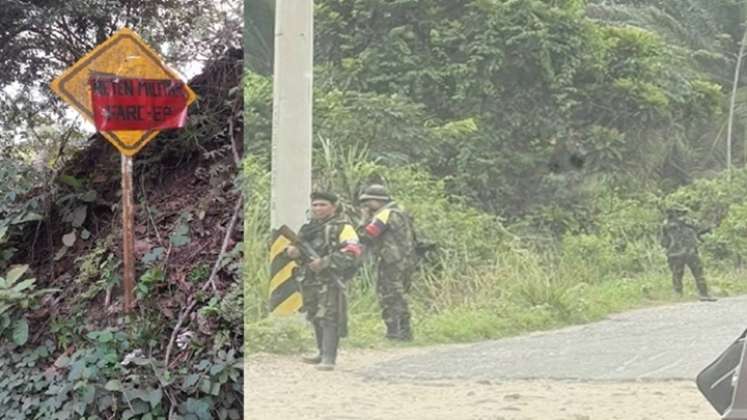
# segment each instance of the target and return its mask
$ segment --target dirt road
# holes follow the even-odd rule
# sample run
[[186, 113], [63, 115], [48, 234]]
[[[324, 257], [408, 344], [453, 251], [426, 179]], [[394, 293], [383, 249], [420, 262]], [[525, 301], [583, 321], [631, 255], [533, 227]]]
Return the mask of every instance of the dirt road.
[[345, 350], [339, 356], [338, 369], [332, 373], [318, 371], [297, 361], [297, 357], [257, 354], [248, 359], [245, 388], [247, 398], [245, 419], [369, 420], [382, 419], [601, 420], [716, 420], [720, 418], [697, 391], [691, 379], [742, 331], [747, 314], [747, 296], [710, 303], [689, 303], [641, 310], [613, 316], [601, 322], [554, 331], [474, 344], [392, 349], [383, 351]]

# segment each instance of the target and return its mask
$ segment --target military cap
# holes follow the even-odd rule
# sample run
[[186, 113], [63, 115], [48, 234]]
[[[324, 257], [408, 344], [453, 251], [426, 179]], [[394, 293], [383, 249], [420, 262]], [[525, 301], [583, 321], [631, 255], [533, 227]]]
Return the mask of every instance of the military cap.
[[364, 202], [362, 201], [373, 200], [390, 201], [391, 199], [386, 189], [383, 185], [377, 184], [372, 184], [364, 189], [363, 193], [359, 196], [359, 201]]
[[337, 195], [331, 192], [325, 191], [313, 191], [310, 197], [311, 201], [318, 200], [322, 200], [330, 202], [332, 204], [336, 204], [338, 200]]
[[666, 209], [667, 214], [682, 214], [687, 213], [688, 209], [685, 207], [679, 204], [673, 204]]

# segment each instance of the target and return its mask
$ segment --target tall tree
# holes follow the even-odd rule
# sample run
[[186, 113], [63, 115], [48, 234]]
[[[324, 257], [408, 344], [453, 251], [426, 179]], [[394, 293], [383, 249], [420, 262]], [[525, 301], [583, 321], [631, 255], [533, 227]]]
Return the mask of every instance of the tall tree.
[[202, 56], [218, 54], [238, 41], [234, 36], [216, 39], [217, 34], [226, 35], [225, 27], [236, 29], [241, 23], [240, 2], [236, 0], [222, 2], [225, 6], [217, 7], [215, 2], [208, 0], [72, 0], [63, 2], [54, 0], [9, 0], [3, 3], [3, 12], [0, 16], [0, 53], [4, 58], [0, 64], [0, 88], [14, 82], [35, 86], [44, 85], [59, 71], [76, 60], [121, 27], [126, 26], [136, 30], [172, 63], [181, 64], [197, 59]]

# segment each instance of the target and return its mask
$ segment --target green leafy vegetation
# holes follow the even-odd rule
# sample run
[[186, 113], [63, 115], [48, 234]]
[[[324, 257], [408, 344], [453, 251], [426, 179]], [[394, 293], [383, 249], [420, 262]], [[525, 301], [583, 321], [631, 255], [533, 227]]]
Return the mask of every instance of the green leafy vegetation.
[[[231, 213], [241, 198], [241, 67], [241, 50], [235, 48], [240, 30], [240, 1], [223, 2], [220, 6], [201, 0], [182, 2], [87, 2], [8, 4], [0, 19], [4, 71], [0, 81], [0, 262], [0, 419], [241, 419], [243, 408], [242, 253], [241, 222]], [[124, 24], [136, 30], [173, 65], [202, 61], [203, 71], [189, 82], [201, 99], [190, 108], [188, 123], [183, 130], [163, 132], [138, 154], [134, 164], [136, 288], [134, 310], [123, 313], [120, 155], [100, 136], [86, 134], [78, 121], [72, 121], [47, 88], [50, 79]]]
[[[594, 320], [618, 310], [681, 300], [671, 293], [671, 280], [658, 235], [666, 206], [677, 203], [690, 209], [690, 216], [710, 228], [701, 245], [709, 285], [717, 295], [726, 296], [746, 292], [738, 278], [745, 254], [745, 123], [743, 87], [738, 89], [730, 174], [726, 172], [726, 119], [732, 80], [747, 13], [743, 2], [606, 0], [572, 1], [530, 0], [401, 2], [322, 0], [315, 5], [314, 185], [340, 193], [346, 216], [357, 223], [357, 197], [362, 185], [385, 182], [398, 202], [413, 213], [418, 228], [439, 246], [417, 273], [411, 294], [417, 343], [470, 341]], [[258, 46], [249, 65], [246, 110], [252, 157], [244, 168], [251, 182], [246, 221], [246, 310], [249, 348], [255, 351], [297, 351], [311, 342], [302, 320], [269, 317], [266, 310], [268, 279], [267, 265], [272, 93], [271, 61]], [[383, 345], [383, 333], [370, 269], [364, 268], [350, 288], [351, 344], [359, 346]], [[262, 1], [255, 36], [272, 45], [271, 21], [262, 20], [270, 6]]]

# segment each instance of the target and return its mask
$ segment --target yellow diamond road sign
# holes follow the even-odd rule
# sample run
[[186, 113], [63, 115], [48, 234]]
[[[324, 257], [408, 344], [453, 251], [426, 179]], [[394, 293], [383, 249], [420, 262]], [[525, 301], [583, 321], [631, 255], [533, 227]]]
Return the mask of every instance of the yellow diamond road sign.
[[[51, 87], [56, 94], [82, 114], [89, 122], [94, 123], [94, 113], [91, 103], [91, 96], [89, 80], [92, 75], [107, 75], [132, 78], [157, 79], [180, 79], [177, 73], [166, 66], [158, 55], [132, 30], [124, 27], [83, 57], [52, 82]], [[117, 148], [124, 155], [133, 156], [160, 132], [157, 130], [101, 131], [103, 136]], [[196, 99], [196, 94], [184, 83], [187, 96], [187, 107]]]

